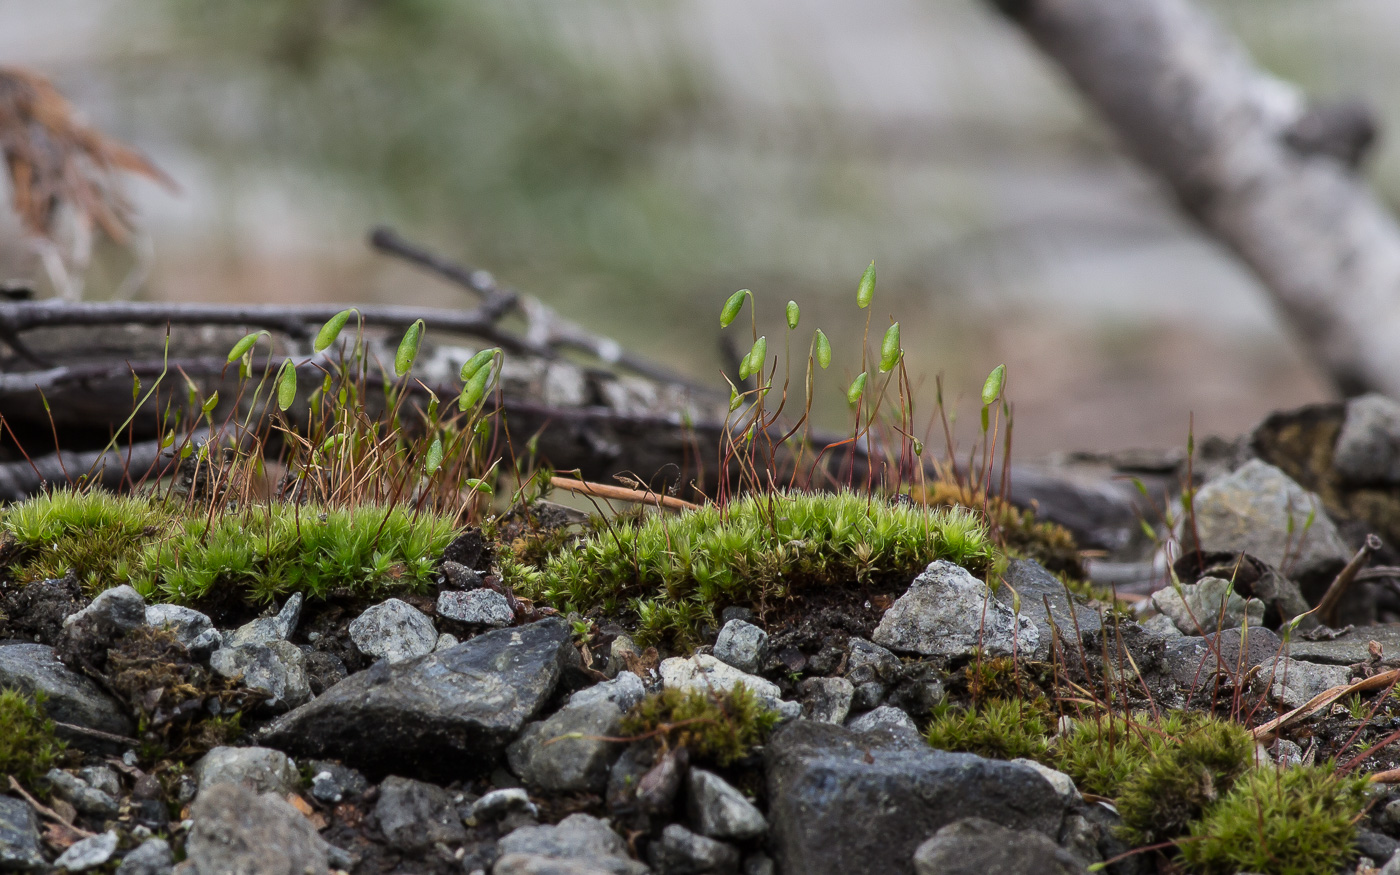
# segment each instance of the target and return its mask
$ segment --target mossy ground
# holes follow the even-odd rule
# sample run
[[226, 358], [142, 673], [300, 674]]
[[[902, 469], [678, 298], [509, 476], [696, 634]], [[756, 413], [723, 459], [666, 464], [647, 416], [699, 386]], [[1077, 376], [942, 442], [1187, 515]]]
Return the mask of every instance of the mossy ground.
[[147, 497], [58, 490], [0, 511], [0, 531], [9, 547], [7, 554], [10, 577], [24, 582], [75, 574], [90, 594], [123, 583], [131, 583], [148, 598], [185, 603], [197, 602], [216, 588], [236, 588], [253, 601], [265, 602], [298, 591], [314, 598], [342, 592], [366, 597], [427, 588], [443, 550], [456, 532], [452, 519], [402, 506], [363, 505], [352, 509], [323, 509], [312, 505], [272, 504], [212, 512]]
[[52, 767], [57, 765], [65, 744], [55, 739], [53, 722], [45, 717], [42, 697], [36, 700], [14, 689], [0, 688], [0, 775], [11, 776], [23, 785], [31, 787]]
[[778, 713], [770, 709], [753, 693], [741, 684], [726, 692], [669, 688], [647, 696], [630, 711], [623, 723], [624, 733], [630, 736], [655, 738], [666, 750], [685, 746], [693, 760], [727, 766], [747, 755], [754, 746], [763, 742], [778, 720]]

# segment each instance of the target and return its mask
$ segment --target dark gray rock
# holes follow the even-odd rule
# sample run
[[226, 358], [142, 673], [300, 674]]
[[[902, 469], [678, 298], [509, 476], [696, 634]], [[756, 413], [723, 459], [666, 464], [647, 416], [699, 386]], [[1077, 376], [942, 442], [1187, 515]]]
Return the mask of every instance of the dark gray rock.
[[439, 594], [436, 606], [437, 615], [470, 626], [496, 628], [509, 626], [515, 619], [508, 599], [502, 594], [486, 587], [464, 591], [446, 591]]
[[385, 659], [392, 663], [398, 663], [433, 652], [437, 642], [437, 632], [429, 618], [407, 603], [395, 597], [367, 609], [349, 624], [348, 630], [351, 640], [360, 652], [377, 659]]
[[[38, 644], [0, 645], [0, 686], [12, 687], [29, 696], [42, 691], [46, 696], [45, 709], [48, 716], [57, 721], [130, 737], [135, 727], [117, 702], [90, 679], [68, 668], [57, 659], [53, 648]], [[64, 732], [60, 726], [59, 736], [82, 749], [101, 748], [90, 736]]]
[[1039, 633], [1037, 647], [1027, 657], [1041, 660], [1049, 658], [1056, 633], [1072, 647], [1085, 636], [1097, 632], [1101, 627], [1100, 612], [1083, 603], [1083, 599], [1068, 592], [1062, 581], [1034, 560], [1013, 559], [1009, 563], [996, 594], [997, 601], [1010, 609], [1019, 594], [1020, 613], [1035, 624]]
[[896, 652], [945, 657], [966, 657], [979, 648], [988, 655], [1031, 654], [1041, 645], [1037, 627], [1024, 615], [1014, 615], [1010, 608], [995, 599], [986, 584], [955, 564], [940, 559], [929, 565], [885, 613], [872, 636], [873, 642]]
[[76, 775], [89, 786], [99, 790], [114, 798], [120, 796], [122, 791], [120, 778], [115, 770], [109, 767], [100, 765], [80, 768]]
[[316, 650], [308, 646], [299, 647], [304, 657], [305, 671], [312, 695], [320, 695], [350, 675], [347, 667], [339, 657], [329, 652]]
[[[497, 845], [502, 855], [493, 868], [493, 875], [544, 875], [551, 872], [566, 873], [605, 873], [609, 875], [647, 875], [650, 870], [643, 864], [628, 857], [626, 842], [602, 821], [585, 814], [572, 814], [555, 826], [530, 826], [518, 828], [501, 839]], [[550, 861], [571, 863], [584, 868], [572, 869], [548, 868]]]
[[236, 647], [251, 644], [269, 644], [275, 641], [284, 641], [288, 639], [297, 626], [304, 601], [303, 593], [292, 594], [275, 616], [255, 619], [223, 638], [226, 647]]
[[489, 771], [498, 761], [499, 754], [550, 699], [566, 667], [577, 657], [567, 627], [555, 617], [526, 626], [489, 632], [449, 649], [397, 665], [382, 662], [346, 679], [315, 700], [279, 718], [262, 733], [264, 743], [307, 756], [339, 758], [352, 766], [370, 771], [442, 775], [448, 771], [466, 773]]
[[687, 809], [692, 827], [700, 834], [714, 839], [747, 840], [762, 836], [767, 830], [767, 822], [760, 810], [732, 786], [716, 774], [692, 767], [687, 784]]
[[1330, 579], [1348, 560], [1349, 552], [1318, 496], [1305, 490], [1279, 469], [1255, 458], [1230, 474], [1208, 482], [1193, 498], [1194, 527], [1184, 524], [1179, 534], [1185, 551], [1194, 549], [1197, 533], [1203, 551], [1243, 552], [1253, 555], [1293, 579], [1302, 582]]
[[131, 585], [122, 585], [103, 591], [85, 608], [67, 617], [64, 622], [64, 628], [70, 628], [79, 624], [88, 624], [116, 630], [123, 634], [146, 624], [146, 605], [143, 597]]
[[10, 796], [0, 796], [0, 870], [26, 871], [45, 867], [45, 863], [40, 847], [40, 836], [37, 818], [28, 804], [21, 800]]
[[471, 804], [467, 817], [475, 822], [485, 822], [498, 820], [509, 812], [522, 812], [536, 818], [540, 813], [523, 788], [505, 788], [490, 791]]
[[142, 844], [125, 856], [116, 871], [115, 875], [169, 875], [173, 868], [173, 854], [169, 843], [163, 839], [154, 837], [145, 840]]
[[269, 697], [264, 704], [271, 710], [288, 710], [309, 701], [312, 695], [310, 679], [306, 669], [306, 656], [297, 646], [283, 640], [273, 640], [267, 643], [249, 643], [221, 648], [210, 655], [210, 667], [221, 676], [232, 679], [240, 679], [245, 686], [266, 693]]
[[145, 610], [145, 619], [147, 624], [155, 628], [168, 630], [195, 655], [204, 658], [222, 645], [222, 635], [213, 625], [212, 621], [207, 615], [187, 607], [171, 604], [149, 605]]
[[911, 873], [914, 849], [938, 829], [968, 816], [983, 817], [1009, 827], [1058, 836], [1066, 803], [1048, 781], [1031, 768], [970, 755], [885, 743], [874, 734], [860, 734], [830, 724], [796, 721], [775, 731], [765, 751], [769, 804], [770, 842], [781, 871], [821, 875], [855, 872]]
[[1349, 665], [1369, 661], [1369, 642], [1374, 641], [1381, 645], [1384, 658], [1394, 658], [1400, 655], [1400, 624], [1388, 624], [1359, 627], [1331, 640], [1309, 641], [1296, 634], [1290, 639], [1285, 654], [1295, 659], [1324, 664]]
[[847, 678], [831, 677], [815, 677], [803, 680], [798, 687], [798, 694], [808, 718], [822, 722], [843, 724], [850, 711], [855, 689], [853, 684]]
[[847, 728], [857, 733], [872, 733], [884, 739], [885, 743], [893, 745], [918, 746], [924, 743], [915, 723], [911, 717], [900, 708], [885, 705], [876, 708], [847, 722]]
[[1334, 447], [1333, 466], [1342, 479], [1352, 484], [1369, 484], [1392, 485], [1400, 484], [1400, 404], [1380, 394], [1368, 394], [1347, 400], [1345, 418]]
[[613, 703], [604, 698], [590, 703], [567, 706], [545, 720], [530, 724], [519, 738], [507, 748], [507, 755], [511, 770], [529, 786], [547, 792], [586, 791], [600, 793], [606, 788], [611, 763], [621, 753], [622, 744], [603, 739], [620, 735], [623, 712]]
[[1209, 685], [1217, 672], [1232, 676], [1245, 673], [1251, 668], [1273, 658], [1282, 651], [1282, 642], [1274, 632], [1262, 627], [1252, 627], [1247, 629], [1229, 629], [1203, 637], [1186, 636], [1166, 641], [1163, 661], [1174, 681], [1181, 687], [1190, 688]]
[[599, 701], [611, 701], [625, 714], [643, 699], [647, 690], [640, 677], [628, 671], [620, 671], [614, 679], [593, 685], [573, 693], [568, 702], [569, 706], [579, 706]]
[[860, 638], [849, 639], [846, 677], [854, 686], [852, 707], [859, 710], [867, 710], [875, 708], [883, 702], [890, 684], [895, 681], [900, 667], [900, 661], [894, 654], [885, 648]]
[[743, 875], [776, 875], [776, 866], [772, 859], [763, 853], [759, 852], [745, 857], [742, 866]]
[[735, 847], [694, 833], [679, 824], [671, 824], [664, 829], [660, 838], [651, 842], [648, 848], [648, 858], [658, 875], [732, 875], [737, 872], [741, 856]]
[[212, 749], [195, 764], [192, 771], [201, 795], [212, 787], [221, 784], [235, 784], [247, 787], [259, 793], [273, 793], [283, 798], [298, 788], [302, 781], [296, 764], [281, 751], [263, 747], [242, 747], [220, 746]]
[[200, 794], [191, 811], [192, 826], [186, 844], [187, 860], [176, 870], [183, 875], [325, 875], [329, 872], [327, 847], [308, 819], [283, 799], [272, 793], [261, 794], [237, 784], [219, 784]]
[[119, 837], [115, 831], [107, 831], [81, 840], [68, 847], [54, 862], [56, 868], [67, 871], [86, 871], [103, 865], [109, 861], [115, 853], [119, 842]]
[[101, 790], [91, 786], [86, 782], [68, 772], [56, 768], [49, 770], [45, 777], [50, 784], [55, 795], [73, 805], [75, 809], [82, 813], [104, 819], [117, 816], [119, 805], [113, 796]]
[[1080, 875], [1088, 870], [1075, 857], [1042, 834], [1033, 831], [1013, 830], [981, 818], [974, 817], [963, 819], [944, 827], [917, 848], [914, 857], [914, 871], [919, 875], [986, 875], [991, 872], [1006, 875]]
[[382, 833], [390, 846], [409, 853], [421, 853], [439, 842], [450, 845], [462, 842], [467, 838], [467, 833], [453, 803], [452, 794], [438, 786], [415, 780], [391, 776], [379, 785], [379, 797], [373, 811]]
[[740, 670], [751, 674], [757, 672], [767, 654], [768, 644], [768, 635], [762, 628], [740, 619], [734, 619], [725, 623], [721, 629], [715, 644], [713, 654], [716, 658]]
[[348, 797], [358, 796], [369, 790], [369, 782], [362, 774], [355, 770], [334, 762], [319, 760], [313, 760], [310, 764], [312, 775], [312, 795], [322, 802], [337, 803]]

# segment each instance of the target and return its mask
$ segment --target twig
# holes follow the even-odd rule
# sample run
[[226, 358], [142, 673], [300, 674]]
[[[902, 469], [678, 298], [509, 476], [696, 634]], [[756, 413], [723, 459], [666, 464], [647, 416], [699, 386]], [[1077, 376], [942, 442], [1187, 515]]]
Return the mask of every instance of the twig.
[[1376, 534], [1368, 534], [1363, 545], [1332, 582], [1315, 608], [1318, 617], [1329, 627], [1336, 625], [1336, 611], [1340, 602], [1358, 573], [1370, 559], [1373, 554], [1382, 548], [1382, 540]]
[[90, 837], [96, 834], [74, 826], [51, 809], [39, 802], [24, 789], [13, 776], [8, 776], [9, 785], [12, 790], [16, 792], [37, 812], [44, 817], [62, 824], [67, 828], [84, 838]]
[[679, 510], [690, 510], [699, 509], [699, 505], [671, 496], [662, 495], [651, 491], [644, 491], [606, 484], [584, 481], [559, 476], [555, 476], [550, 480], [553, 487], [576, 493], [603, 498], [663, 507]]
[[133, 748], [141, 745], [138, 740], [112, 733], [58, 721], [54, 721], [54, 725], [65, 730], [95, 738], [122, 744]]
[[1279, 729], [1305, 719], [1349, 694], [1377, 689], [1400, 681], [1400, 669], [1393, 669], [1348, 685], [1340, 685], [1324, 691], [1300, 706], [1278, 717], [1251, 730], [1256, 741], [1265, 741], [1273, 737]]

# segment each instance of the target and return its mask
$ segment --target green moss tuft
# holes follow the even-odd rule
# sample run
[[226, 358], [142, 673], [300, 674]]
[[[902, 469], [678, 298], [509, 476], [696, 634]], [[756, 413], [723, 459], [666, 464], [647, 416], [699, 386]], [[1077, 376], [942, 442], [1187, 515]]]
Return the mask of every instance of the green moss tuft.
[[1253, 763], [1254, 741], [1248, 731], [1236, 723], [1203, 715], [1190, 715], [1185, 733], [1173, 739], [1125, 782], [1117, 799], [1124, 837], [1134, 844], [1143, 845], [1169, 840], [1184, 834], [1192, 823], [1227, 793]]
[[13, 689], [0, 688], [0, 775], [12, 776], [23, 785], [31, 786], [51, 768], [55, 765], [65, 745], [54, 737], [54, 723], [44, 716], [42, 693], [32, 699]]
[[758, 607], [788, 597], [804, 587], [836, 586], [913, 577], [929, 563], [940, 558], [981, 570], [993, 560], [994, 549], [976, 515], [964, 510], [933, 510], [911, 505], [892, 505], [873, 497], [843, 492], [832, 494], [780, 493], [736, 499], [722, 510], [711, 506], [673, 516], [652, 513], [637, 525], [612, 524], [574, 549], [553, 555], [536, 574], [520, 561], [501, 562], [503, 580], [521, 594], [563, 610], [626, 612], [636, 619], [641, 641], [693, 640], [701, 622], [712, 623], [721, 608], [732, 603]]
[[99, 491], [54, 490], [13, 505], [0, 512], [0, 531], [14, 545], [12, 565], [18, 568], [15, 578], [22, 582], [63, 577], [72, 572], [91, 593], [112, 586], [119, 568], [131, 561], [139, 552], [143, 543], [153, 535], [168, 528], [174, 515], [158, 502], [142, 497], [123, 497]]
[[1239, 779], [1226, 797], [1191, 828], [1189, 837], [1180, 843], [1181, 854], [1192, 870], [1208, 875], [1230, 875], [1242, 871], [1274, 875], [1312, 875], [1337, 871], [1354, 856], [1355, 820], [1365, 806], [1366, 778], [1338, 776], [1330, 763], [1318, 766], [1256, 769]]
[[656, 738], [666, 748], [687, 747], [692, 760], [710, 761], [724, 767], [746, 756], [753, 747], [763, 742], [779, 719], [779, 713], [768, 708], [756, 694], [740, 684], [728, 692], [670, 689], [646, 696], [624, 719], [623, 730], [628, 736]]
[[1052, 723], [1048, 705], [1042, 700], [989, 700], [972, 709], [960, 710], [945, 704], [935, 709], [934, 718], [926, 733], [926, 740], [931, 747], [945, 750], [969, 752], [995, 759], [1027, 758], [1039, 761], [1047, 760], [1049, 729]]

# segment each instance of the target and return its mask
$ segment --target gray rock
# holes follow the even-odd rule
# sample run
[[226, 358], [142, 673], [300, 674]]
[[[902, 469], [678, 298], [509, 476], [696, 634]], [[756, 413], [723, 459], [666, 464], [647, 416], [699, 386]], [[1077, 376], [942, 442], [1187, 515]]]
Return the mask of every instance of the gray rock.
[[893, 745], [916, 746], [923, 744], [923, 739], [911, 717], [903, 710], [893, 706], [883, 705], [848, 721], [847, 728], [856, 733], [874, 733], [885, 739], [886, 743]]
[[460, 639], [448, 633], [442, 633], [438, 635], [433, 651], [439, 651], [446, 650], [460, 643]]
[[1014, 615], [1010, 608], [995, 599], [987, 585], [953, 563], [940, 560], [933, 563], [911, 583], [908, 589], [884, 614], [872, 637], [874, 643], [898, 652], [947, 657], [969, 656], [978, 648], [990, 655], [1033, 654], [1040, 645], [1039, 631], [1025, 615]]
[[221, 676], [232, 679], [241, 679], [245, 686], [267, 693], [269, 698], [264, 705], [273, 710], [288, 710], [309, 701], [312, 696], [305, 654], [297, 646], [283, 640], [273, 640], [265, 644], [252, 643], [223, 647], [210, 655], [210, 667]]
[[494, 821], [513, 811], [523, 812], [537, 818], [540, 812], [523, 788], [507, 788], [490, 791], [471, 804], [467, 817], [476, 822]]
[[573, 693], [568, 702], [569, 706], [579, 706], [599, 701], [609, 701], [616, 705], [624, 714], [629, 711], [645, 697], [646, 689], [641, 679], [636, 675], [627, 671], [622, 671], [612, 680], [596, 684]]
[[1183, 634], [1196, 636], [1225, 629], [1238, 628], [1248, 619], [1248, 627], [1262, 628], [1265, 604], [1257, 599], [1246, 599], [1234, 592], [1231, 582], [1222, 578], [1204, 577], [1195, 583], [1161, 589], [1152, 594], [1151, 599], [1155, 608], [1170, 619]]
[[764, 853], [760, 852], [747, 856], [744, 860], [742, 866], [743, 875], [776, 875], [776, 866], [772, 859]]
[[506, 596], [487, 587], [465, 591], [445, 591], [440, 593], [437, 602], [436, 611], [442, 617], [473, 626], [496, 628], [509, 626], [514, 620], [514, 614]]
[[1347, 666], [1326, 665], [1307, 662], [1286, 657], [1269, 658], [1261, 663], [1255, 683], [1261, 687], [1266, 687], [1269, 700], [1287, 711], [1301, 706], [1319, 694], [1332, 687], [1350, 683], [1351, 670]]
[[392, 598], [367, 609], [349, 624], [348, 631], [352, 641], [360, 652], [378, 659], [385, 659], [392, 663], [399, 663], [433, 652], [437, 642], [437, 631], [427, 616], [401, 599]]
[[73, 775], [60, 769], [55, 768], [49, 770], [45, 777], [50, 784], [55, 795], [73, 805], [79, 812], [101, 818], [115, 817], [119, 810], [119, 804], [113, 796], [102, 790], [92, 787], [88, 783]]
[[1163, 658], [1166, 668], [1178, 685], [1188, 688], [1198, 688], [1212, 683], [1217, 672], [1232, 676], [1245, 673], [1251, 668], [1273, 658], [1282, 651], [1282, 643], [1276, 634], [1264, 627], [1253, 627], [1246, 630], [1235, 628], [1202, 637], [1184, 637], [1166, 641]]
[[450, 845], [462, 842], [467, 838], [467, 832], [456, 811], [451, 793], [441, 787], [415, 780], [392, 776], [385, 779], [379, 786], [380, 794], [373, 812], [389, 846], [410, 853], [419, 853], [439, 842]]
[[694, 833], [679, 824], [671, 824], [663, 830], [660, 839], [652, 842], [648, 847], [648, 858], [658, 875], [730, 875], [737, 872], [740, 859], [739, 851], [732, 846]]
[[309, 764], [313, 775], [311, 792], [314, 797], [323, 802], [338, 803], [348, 796], [359, 796], [369, 789], [369, 782], [360, 772], [331, 761], [314, 760]]
[[328, 848], [308, 819], [275, 793], [260, 794], [249, 788], [236, 784], [219, 784], [200, 794], [193, 806], [191, 816], [193, 823], [186, 844], [187, 860], [176, 870], [183, 875], [328, 875]]
[[810, 719], [826, 723], [843, 724], [849, 714], [855, 690], [854, 685], [846, 678], [816, 677], [803, 680], [798, 687], [798, 693], [805, 708], [806, 716]]
[[1400, 404], [1380, 394], [1368, 394], [1347, 400], [1345, 418], [1334, 447], [1333, 467], [1344, 480], [1353, 484], [1400, 484]]
[[131, 585], [122, 585], [103, 591], [85, 608], [65, 618], [63, 625], [67, 629], [81, 623], [92, 623], [124, 633], [140, 627], [146, 623], [146, 605], [143, 597]]
[[273, 793], [282, 798], [298, 789], [301, 779], [296, 764], [281, 751], [263, 747], [238, 747], [220, 746], [214, 748], [197, 761], [192, 771], [195, 778], [200, 796], [216, 785], [235, 784], [247, 787], [259, 793]]
[[620, 671], [629, 670], [629, 659], [639, 658], [642, 651], [630, 636], [623, 634], [617, 636], [609, 646], [609, 656], [607, 666], [604, 673], [610, 677], [616, 676]]
[[[585, 814], [572, 814], [555, 826], [530, 826], [518, 828], [499, 840], [498, 847], [502, 855], [493, 868], [493, 875], [544, 875], [548, 873], [605, 873], [609, 875], [647, 875], [650, 871], [647, 866], [628, 857], [626, 842], [602, 821]], [[571, 863], [585, 868], [574, 869], [546, 868], [550, 861]]]
[[968, 816], [983, 817], [1008, 827], [1057, 836], [1065, 810], [1065, 801], [1039, 773], [1026, 767], [965, 754], [881, 742], [877, 736], [810, 721], [796, 721], [775, 731], [765, 750], [769, 805], [770, 845], [781, 871], [818, 875], [857, 872], [908, 872], [916, 847], [940, 828]]
[[[63, 665], [56, 657], [53, 648], [38, 644], [16, 644], [0, 647], [0, 686], [14, 688], [29, 696], [42, 691], [47, 697], [44, 707], [48, 716], [57, 721], [130, 737], [134, 731], [134, 726], [117, 701], [101, 689], [95, 682]], [[80, 748], [91, 749], [94, 744], [92, 737], [74, 733], [66, 733], [60, 728], [59, 735]]]
[[914, 870], [917, 875], [986, 875], [990, 873], [1035, 873], [1039, 875], [1080, 875], [1088, 870], [1073, 856], [1041, 833], [1022, 830], [1012, 830], [978, 816], [960, 820], [941, 829], [918, 847], [914, 855]]
[[279, 718], [262, 733], [264, 743], [307, 756], [334, 756], [358, 768], [413, 774], [476, 773], [492, 769], [500, 753], [550, 699], [565, 668], [577, 657], [567, 627], [555, 617], [529, 625], [486, 633], [450, 649], [406, 663], [394, 664], [382, 661], [336, 685], [317, 699]]
[[[1210, 481], [1194, 496], [1195, 532], [1199, 534], [1201, 549], [1206, 551], [1247, 552], [1298, 581], [1330, 579], [1349, 558], [1349, 552], [1324, 509], [1320, 498], [1304, 489], [1277, 468], [1255, 458], [1228, 475]], [[1179, 535], [1186, 550], [1195, 549], [1193, 528], [1184, 521]], [[1311, 526], [1306, 526], [1310, 515], [1315, 514]]]
[[1183, 633], [1177, 627], [1170, 617], [1164, 614], [1155, 614], [1140, 624], [1144, 631], [1155, 637], [1163, 639], [1174, 639], [1183, 637]]
[[281, 609], [275, 616], [259, 618], [249, 622], [225, 637], [225, 647], [237, 647], [250, 644], [269, 644], [275, 641], [284, 641], [288, 639], [297, 626], [304, 600], [303, 594], [298, 592], [289, 597]]
[[163, 839], [154, 837], [145, 840], [141, 845], [127, 854], [116, 871], [116, 875], [169, 875], [173, 868], [173, 854], [169, 843]]
[[744, 672], [757, 673], [768, 650], [768, 635], [763, 629], [741, 619], [734, 619], [726, 623], [721, 630], [714, 646], [713, 655], [718, 659]]
[[693, 767], [689, 773], [687, 789], [687, 808], [691, 825], [697, 833], [712, 838], [744, 841], [762, 836], [767, 830], [767, 822], [762, 813], [736, 789], [717, 775]]
[[220, 647], [222, 643], [222, 635], [213, 625], [212, 620], [206, 615], [187, 607], [171, 604], [149, 605], [145, 610], [145, 621], [150, 626], [171, 631], [179, 642], [187, 647], [192, 653], [204, 656]]
[[89, 786], [99, 790], [115, 798], [121, 795], [122, 790], [119, 776], [115, 770], [106, 766], [89, 766], [78, 769], [78, 777]]
[[1369, 661], [1369, 643], [1374, 641], [1381, 646], [1384, 658], [1394, 658], [1400, 655], [1400, 624], [1387, 624], [1359, 627], [1331, 640], [1309, 641], [1298, 635], [1291, 636], [1285, 654], [1293, 658], [1322, 664], [1349, 665]]
[[115, 831], [108, 831], [81, 840], [68, 847], [55, 861], [55, 868], [67, 871], [84, 871], [104, 865], [115, 853], [118, 845], [119, 837]]
[[788, 716], [796, 716], [801, 713], [799, 704], [782, 702], [780, 689], [776, 684], [761, 677], [743, 672], [707, 654], [699, 653], [688, 659], [676, 657], [663, 660], [659, 668], [664, 687], [705, 691], [726, 692], [741, 684], [754, 693], [769, 707], [776, 709]]
[[1009, 609], [1013, 607], [1015, 598], [1019, 595], [1020, 614], [1034, 622], [1038, 632], [1038, 642], [1034, 652], [1025, 654], [1030, 658], [1043, 660], [1049, 658], [1056, 633], [1065, 642], [1083, 641], [1084, 637], [1098, 632], [1101, 627], [1099, 612], [1086, 604], [1082, 598], [1067, 591], [1064, 583], [1034, 560], [1011, 559], [996, 594], [997, 600]]
[[854, 686], [852, 707], [862, 711], [875, 708], [883, 702], [889, 686], [896, 678], [900, 665], [899, 658], [885, 648], [860, 638], [849, 639], [846, 677]]
[[602, 740], [620, 735], [623, 712], [611, 701], [601, 699], [590, 703], [567, 706], [545, 720], [530, 724], [518, 739], [506, 749], [511, 770], [529, 786], [547, 792], [587, 791], [600, 793], [606, 788], [610, 766], [622, 750], [621, 743]]
[[0, 870], [14, 870], [23, 871], [42, 868], [46, 865], [40, 847], [40, 836], [37, 818], [28, 804], [21, 800], [10, 796], [0, 796]]
[[1077, 802], [1081, 797], [1072, 778], [1067, 774], [1051, 768], [1033, 760], [1022, 758], [1016, 758], [1009, 761], [1014, 764], [1021, 765], [1034, 770], [1054, 788], [1057, 794], [1064, 798], [1068, 803]]

